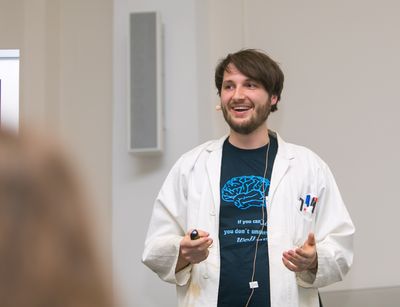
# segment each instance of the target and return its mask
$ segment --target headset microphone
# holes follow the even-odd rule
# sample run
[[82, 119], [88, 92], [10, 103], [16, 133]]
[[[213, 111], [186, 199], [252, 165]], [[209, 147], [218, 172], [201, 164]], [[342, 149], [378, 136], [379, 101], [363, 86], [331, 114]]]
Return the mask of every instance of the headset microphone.
[[221, 105], [216, 105], [215, 109], [218, 111], [222, 110], [221, 109]]

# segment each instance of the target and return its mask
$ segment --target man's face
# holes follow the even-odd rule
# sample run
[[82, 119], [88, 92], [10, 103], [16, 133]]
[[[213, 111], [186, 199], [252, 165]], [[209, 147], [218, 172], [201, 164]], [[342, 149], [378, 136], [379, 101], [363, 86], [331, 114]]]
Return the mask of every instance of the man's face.
[[264, 124], [270, 112], [271, 105], [276, 104], [277, 102], [277, 97], [275, 96], [270, 97], [264, 87], [259, 83], [242, 74], [233, 64], [229, 64], [228, 69], [230, 71], [225, 71], [221, 91], [221, 106], [225, 120], [229, 125], [231, 129], [237, 133], [246, 135], [251, 133]]

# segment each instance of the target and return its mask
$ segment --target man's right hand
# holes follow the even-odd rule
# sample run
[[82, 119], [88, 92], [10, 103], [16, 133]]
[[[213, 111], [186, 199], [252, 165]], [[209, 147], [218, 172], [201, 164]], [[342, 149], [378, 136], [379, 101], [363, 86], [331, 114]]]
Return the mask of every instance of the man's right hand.
[[195, 264], [205, 260], [208, 256], [209, 252], [208, 248], [210, 247], [213, 242], [212, 238], [209, 237], [209, 233], [201, 230], [197, 230], [200, 238], [191, 241], [190, 234], [193, 230], [192, 228], [183, 238], [180, 243], [179, 257], [177, 263], [175, 272], [178, 272], [188, 265], [191, 264]]

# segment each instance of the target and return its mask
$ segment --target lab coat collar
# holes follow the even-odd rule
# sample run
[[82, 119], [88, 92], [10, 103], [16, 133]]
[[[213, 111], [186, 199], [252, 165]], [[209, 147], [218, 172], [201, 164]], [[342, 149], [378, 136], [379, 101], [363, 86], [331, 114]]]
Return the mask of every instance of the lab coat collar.
[[[294, 154], [293, 151], [290, 146], [287, 146], [286, 142], [283, 140], [277, 132], [270, 130], [269, 129], [269, 133], [273, 135], [277, 138], [278, 142], [278, 155], [284, 159], [286, 160], [290, 160], [294, 158]], [[224, 142], [227, 138], [229, 135], [227, 134], [222, 137], [214, 142], [210, 142], [208, 146], [206, 148], [207, 151], [212, 152], [217, 150], [221, 150]]]
[[294, 158], [295, 156], [292, 147], [287, 144], [280, 136], [278, 133], [273, 131], [269, 130], [270, 134], [272, 134], [277, 137], [278, 143], [278, 151], [277, 155], [282, 158], [286, 160], [290, 160]]
[[229, 135], [227, 134], [225, 135], [219, 139], [213, 142], [209, 142], [211, 143], [206, 147], [207, 152], [211, 152], [222, 149], [223, 144], [225, 140], [226, 140]]

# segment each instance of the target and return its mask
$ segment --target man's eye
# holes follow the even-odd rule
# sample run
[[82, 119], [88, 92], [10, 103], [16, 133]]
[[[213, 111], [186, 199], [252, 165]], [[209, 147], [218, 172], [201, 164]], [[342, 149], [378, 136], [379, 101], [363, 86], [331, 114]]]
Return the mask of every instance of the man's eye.
[[249, 88], [257, 88], [258, 87], [256, 83], [250, 82], [245, 85]]
[[227, 85], [223, 85], [225, 86], [223, 87], [225, 90], [229, 90], [234, 88], [233, 85], [229, 84], [225, 84]]

